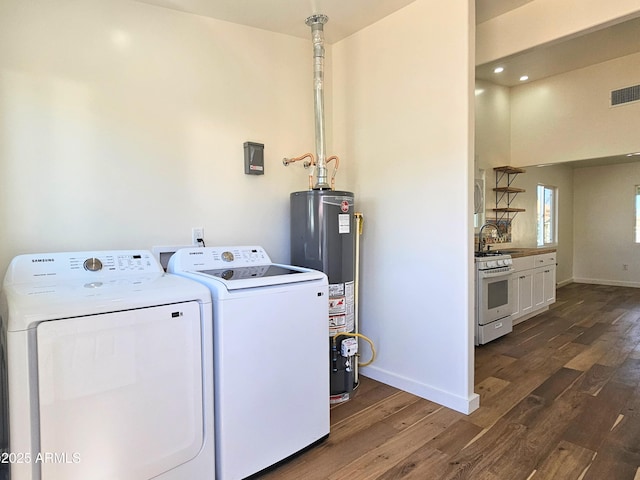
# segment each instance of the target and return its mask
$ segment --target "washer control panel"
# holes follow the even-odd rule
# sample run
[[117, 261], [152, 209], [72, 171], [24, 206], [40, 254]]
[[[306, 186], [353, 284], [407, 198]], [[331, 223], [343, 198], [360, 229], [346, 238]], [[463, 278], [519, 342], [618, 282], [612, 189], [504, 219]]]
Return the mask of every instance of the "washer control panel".
[[181, 250], [172, 256], [169, 262], [174, 271], [186, 271], [245, 267], [249, 266], [268, 265], [272, 263], [270, 258], [264, 249], [259, 246], [236, 246], [232, 247], [197, 247]]
[[92, 258], [86, 259], [83, 264], [85, 270], [92, 271], [94, 272], [102, 269], [103, 265], [100, 259], [93, 257]]
[[36, 254], [21, 255], [14, 258], [10, 265], [5, 278], [5, 282], [13, 284], [52, 279], [70, 279], [77, 278], [88, 279], [107, 276], [124, 276], [132, 274], [149, 273], [163, 273], [163, 269], [149, 251], [143, 251], [118, 250], [116, 251], [102, 251]]
[[208, 268], [223, 268], [229, 266], [241, 267], [242, 266], [263, 265], [272, 263], [265, 250], [262, 247], [254, 246], [248, 247], [233, 247], [229, 248], [225, 247], [220, 248], [216, 247], [212, 247], [209, 253], [206, 257], [209, 263], [207, 265]]

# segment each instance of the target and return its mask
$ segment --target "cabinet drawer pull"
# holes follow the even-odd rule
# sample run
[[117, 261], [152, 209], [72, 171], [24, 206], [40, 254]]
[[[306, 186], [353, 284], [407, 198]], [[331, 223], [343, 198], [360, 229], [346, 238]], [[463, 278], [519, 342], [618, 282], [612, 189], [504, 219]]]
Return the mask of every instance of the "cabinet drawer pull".
[[523, 279], [527, 277], [523, 275], [524, 276], [520, 276], [519, 279]]

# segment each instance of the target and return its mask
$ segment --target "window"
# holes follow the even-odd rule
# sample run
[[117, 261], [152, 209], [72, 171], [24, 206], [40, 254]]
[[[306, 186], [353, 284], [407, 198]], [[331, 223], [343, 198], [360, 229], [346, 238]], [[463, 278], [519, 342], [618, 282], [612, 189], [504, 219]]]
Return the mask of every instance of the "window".
[[557, 188], [543, 185], [538, 185], [537, 190], [537, 246], [553, 245], [557, 243]]
[[635, 190], [636, 188], [635, 197], [635, 243], [640, 243], [640, 185], [636, 185]]

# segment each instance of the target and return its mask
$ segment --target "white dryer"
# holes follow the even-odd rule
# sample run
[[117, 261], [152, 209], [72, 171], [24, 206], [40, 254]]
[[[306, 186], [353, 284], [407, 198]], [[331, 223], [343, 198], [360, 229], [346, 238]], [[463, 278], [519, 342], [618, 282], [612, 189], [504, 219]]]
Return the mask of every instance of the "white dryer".
[[213, 391], [210, 291], [195, 282], [165, 273], [149, 251], [99, 251], [22, 255], [14, 258], [7, 271], [0, 297], [2, 386], [4, 419], [8, 416], [9, 432], [2, 435], [4, 457], [11, 466], [11, 480], [208, 480], [214, 478]]
[[329, 368], [326, 356], [328, 337], [328, 282], [324, 273], [304, 268], [273, 264], [263, 248], [255, 246], [193, 248], [178, 250], [169, 260], [168, 271], [201, 282], [211, 290], [213, 303], [216, 454], [216, 480], [238, 480], [259, 472], [325, 438], [329, 433]]

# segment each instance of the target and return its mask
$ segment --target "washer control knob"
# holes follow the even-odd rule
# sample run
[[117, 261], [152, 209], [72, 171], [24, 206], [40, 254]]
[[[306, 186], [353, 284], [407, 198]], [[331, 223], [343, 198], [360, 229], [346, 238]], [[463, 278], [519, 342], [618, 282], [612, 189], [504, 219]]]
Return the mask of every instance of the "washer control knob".
[[99, 271], [103, 268], [103, 264], [102, 263], [99, 259], [94, 257], [95, 258], [89, 258], [84, 261], [83, 265], [84, 269], [88, 271], [95, 272]]
[[231, 262], [234, 260], [234, 256], [233, 253], [229, 251], [226, 251], [221, 254], [221, 256], [222, 260], [226, 262]]

